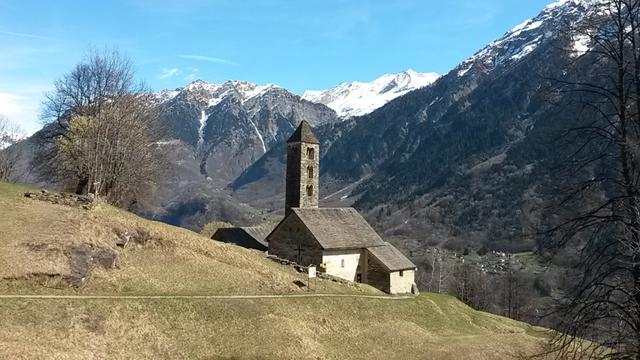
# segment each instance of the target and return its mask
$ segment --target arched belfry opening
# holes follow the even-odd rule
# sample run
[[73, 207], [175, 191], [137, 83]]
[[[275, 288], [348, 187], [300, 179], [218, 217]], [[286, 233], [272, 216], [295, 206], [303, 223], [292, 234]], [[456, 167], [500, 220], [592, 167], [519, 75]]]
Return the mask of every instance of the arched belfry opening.
[[285, 207], [287, 216], [290, 212], [291, 208], [318, 208], [319, 148], [319, 142], [313, 133], [310, 126], [306, 121], [302, 121], [287, 142], [286, 194]]

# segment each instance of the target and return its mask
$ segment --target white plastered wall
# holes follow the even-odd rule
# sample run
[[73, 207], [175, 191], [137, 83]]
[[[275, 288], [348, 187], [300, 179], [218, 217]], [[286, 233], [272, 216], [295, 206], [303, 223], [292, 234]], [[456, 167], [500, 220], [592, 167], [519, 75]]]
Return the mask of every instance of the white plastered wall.
[[400, 276], [400, 271], [390, 272], [390, 294], [400, 294], [411, 293], [413, 283], [415, 283], [415, 270], [402, 270], [402, 276]]
[[325, 250], [323, 253], [323, 262], [326, 266], [326, 273], [350, 281], [356, 281], [356, 275], [361, 255], [361, 250]]

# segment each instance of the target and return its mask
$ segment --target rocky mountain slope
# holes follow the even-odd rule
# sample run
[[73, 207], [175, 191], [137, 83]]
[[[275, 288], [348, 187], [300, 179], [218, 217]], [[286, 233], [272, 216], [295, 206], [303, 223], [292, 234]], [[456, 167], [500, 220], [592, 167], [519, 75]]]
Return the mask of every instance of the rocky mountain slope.
[[386, 74], [368, 83], [358, 82], [344, 82], [332, 88], [326, 90], [312, 91], [305, 91], [301, 97], [312, 102], [325, 104], [336, 112], [341, 118], [348, 118], [354, 116], [361, 116], [370, 113], [396, 98], [406, 94], [411, 91], [428, 86], [437, 80], [439, 75], [435, 73], [419, 73], [410, 69], [397, 74]]
[[194, 154], [199, 162], [198, 167], [202, 175], [223, 182], [234, 178], [262, 155], [275, 143], [282, 141], [303, 118], [315, 126], [338, 121], [335, 113], [324, 106], [306, 101], [284, 89], [272, 84], [262, 86], [242, 81], [229, 81], [222, 84], [213, 84], [198, 80], [182, 88], [157, 94], [160, 110], [167, 132], [167, 141], [178, 140], [194, 149]]
[[449, 246], [461, 250], [462, 245], [509, 251], [531, 250], [535, 245], [530, 235], [542, 218], [545, 186], [563, 180], [552, 177], [563, 154], [553, 142], [561, 130], [578, 120], [569, 95], [558, 98], [549, 91], [557, 79], [561, 79], [574, 69], [585, 79], [596, 68], [583, 57], [584, 40], [568, 37], [567, 24], [578, 24], [590, 10], [589, 1], [566, 1], [562, 0], [549, 6], [538, 16], [521, 24], [483, 49], [431, 86], [400, 98], [359, 121], [348, 135], [337, 140], [325, 156], [325, 175], [351, 182], [366, 178], [353, 193], [358, 195], [356, 205], [374, 212], [381, 227], [394, 234], [437, 234], [431, 241], [450, 242]]

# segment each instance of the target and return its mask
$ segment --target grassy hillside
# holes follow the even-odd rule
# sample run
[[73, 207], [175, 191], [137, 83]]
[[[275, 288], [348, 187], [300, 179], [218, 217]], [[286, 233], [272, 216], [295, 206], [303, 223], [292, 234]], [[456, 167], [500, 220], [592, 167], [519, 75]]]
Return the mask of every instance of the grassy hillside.
[[[289, 268], [265, 259], [262, 253], [215, 242], [189, 231], [145, 220], [101, 203], [90, 211], [79, 207], [53, 204], [24, 197], [25, 187], [0, 183], [0, 295], [74, 295], [78, 298], [0, 298], [0, 358], [54, 358], [71, 359], [102, 358], [308, 358], [316, 359], [465, 358], [471, 354], [478, 359], [511, 358], [540, 351], [545, 339], [545, 332], [522, 323], [473, 310], [451, 297], [434, 294], [423, 294], [416, 298], [394, 300], [356, 297], [323, 298], [81, 298], [86, 295], [203, 295], [308, 294], [308, 289], [298, 286], [307, 278]], [[350, 286], [319, 280], [314, 293], [354, 295], [381, 295], [378, 291], [367, 286]], [[125, 233], [132, 239], [125, 248], [116, 247], [116, 242]]]

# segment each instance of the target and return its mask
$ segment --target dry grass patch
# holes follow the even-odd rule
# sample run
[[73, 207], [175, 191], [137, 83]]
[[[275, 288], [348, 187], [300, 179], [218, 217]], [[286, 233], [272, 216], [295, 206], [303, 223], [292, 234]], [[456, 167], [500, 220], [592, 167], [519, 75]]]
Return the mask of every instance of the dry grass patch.
[[[351, 298], [210, 299], [2, 299], [0, 303], [0, 358], [14, 359], [33, 358], [83, 359], [92, 358], [181, 358], [384, 359], [455, 359], [473, 357], [477, 359], [510, 359], [522, 352], [530, 354], [540, 351], [547, 333], [525, 324], [473, 310], [451, 297], [433, 294], [424, 294], [417, 298], [398, 300]], [[266, 258], [259, 252], [213, 241], [190, 231], [147, 220], [101, 203], [89, 210], [28, 199], [22, 195], [29, 188], [0, 182], [0, 294], [198, 295], [293, 294], [306, 292], [293, 282], [306, 282], [306, 276]], [[319, 279], [315, 287], [317, 293], [381, 294], [369, 286], [347, 286]], [[130, 243], [124, 249], [116, 245], [125, 235]], [[71, 279], [86, 278], [75, 287]]]
[[[49, 351], [60, 359], [88, 358], [89, 353], [104, 358], [219, 358], [348, 359], [460, 359], [472, 354], [475, 359], [511, 359], [522, 353], [530, 355], [541, 350], [545, 340], [543, 331], [515, 321], [474, 311], [450, 297], [433, 294], [426, 294], [414, 299], [396, 301], [346, 298], [205, 300], [199, 299], [123, 300], [9, 300], [0, 304], [0, 358], [34, 358]], [[433, 312], [433, 303], [445, 305], [443, 313]]]
[[[33, 190], [23, 186], [0, 183], [0, 259], [0, 293], [39, 293], [128, 294], [274, 294], [300, 293], [308, 289], [298, 287], [295, 282], [306, 282], [306, 277], [290, 268], [266, 259], [263, 253], [213, 241], [208, 238], [187, 230], [140, 218], [132, 214], [101, 203], [89, 210], [30, 199], [23, 196], [24, 192]], [[380, 294], [377, 290], [367, 286], [346, 286], [318, 279], [316, 292]], [[116, 245], [125, 237], [130, 240], [124, 249]]]

